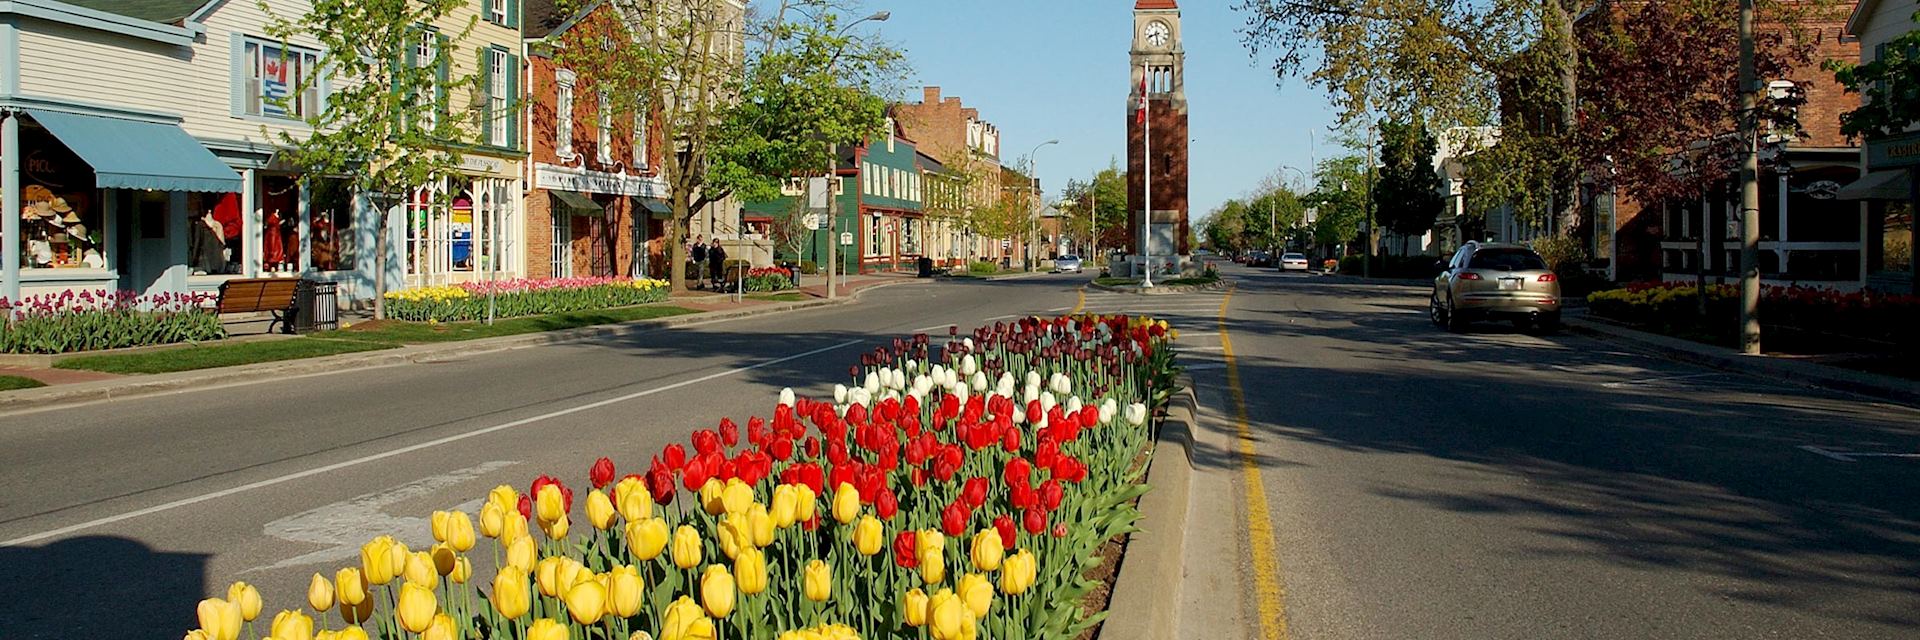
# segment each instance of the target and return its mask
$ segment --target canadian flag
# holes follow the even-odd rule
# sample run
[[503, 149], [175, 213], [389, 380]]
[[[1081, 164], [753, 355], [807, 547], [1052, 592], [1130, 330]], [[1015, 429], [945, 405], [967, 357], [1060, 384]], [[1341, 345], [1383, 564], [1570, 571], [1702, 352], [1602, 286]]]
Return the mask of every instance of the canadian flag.
[[1137, 109], [1137, 123], [1142, 124], [1146, 123], [1149, 106], [1147, 95], [1147, 68], [1143, 66], [1143, 72], [1138, 90], [1139, 98]]

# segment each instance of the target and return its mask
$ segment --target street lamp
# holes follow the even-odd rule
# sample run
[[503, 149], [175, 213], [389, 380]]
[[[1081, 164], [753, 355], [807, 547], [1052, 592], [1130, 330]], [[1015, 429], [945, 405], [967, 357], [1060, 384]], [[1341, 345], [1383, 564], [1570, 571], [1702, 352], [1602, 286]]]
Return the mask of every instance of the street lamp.
[[[1029, 272], [1033, 270], [1032, 248], [1034, 232], [1038, 212], [1037, 208], [1029, 214], [1029, 232], [1023, 247], [1024, 251], [1023, 264]], [[1052, 139], [1036, 145], [1028, 155], [1029, 171], [1034, 189], [1038, 189], [1037, 151], [1043, 147], [1060, 143], [1059, 139]], [[1034, 197], [1034, 201], [1037, 205], [1041, 199]]]
[[[838, 185], [837, 168], [837, 143], [829, 141], [827, 158], [826, 185], [828, 245], [827, 260], [829, 268], [827, 275], [826, 292], [828, 300], [837, 298], [836, 273], [841, 270], [837, 254], [838, 241], [837, 218], [835, 192]], [[889, 11], [882, 10], [847, 25], [838, 32], [836, 36], [843, 35], [855, 26], [868, 21], [879, 22], [888, 20], [891, 15]], [[829, 59], [828, 72], [830, 77], [837, 66], [840, 53], [844, 53], [844, 48]]]

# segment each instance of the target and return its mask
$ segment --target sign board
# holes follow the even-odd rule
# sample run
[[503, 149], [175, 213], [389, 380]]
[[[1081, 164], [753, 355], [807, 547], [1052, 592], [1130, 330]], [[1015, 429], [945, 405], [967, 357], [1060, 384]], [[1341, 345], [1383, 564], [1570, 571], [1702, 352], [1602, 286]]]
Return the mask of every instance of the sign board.
[[1011, 241], [1008, 239], [1003, 239], [1001, 243], [1001, 249], [1011, 249]]
[[1879, 139], [1869, 139], [1866, 143], [1868, 171], [1920, 166], [1920, 131], [1914, 131]]
[[840, 240], [839, 244], [842, 246], [852, 246], [854, 243], [854, 238], [852, 232], [842, 232], [840, 235]]
[[808, 208], [813, 211], [824, 211], [828, 209], [831, 198], [828, 179], [824, 177], [808, 178]]
[[820, 230], [824, 227], [823, 220], [824, 217], [820, 214], [814, 213], [808, 213], [803, 216], [803, 224], [806, 229], [814, 231]]
[[457, 166], [461, 170], [484, 173], [501, 173], [505, 166], [503, 160], [469, 155], [463, 155]]

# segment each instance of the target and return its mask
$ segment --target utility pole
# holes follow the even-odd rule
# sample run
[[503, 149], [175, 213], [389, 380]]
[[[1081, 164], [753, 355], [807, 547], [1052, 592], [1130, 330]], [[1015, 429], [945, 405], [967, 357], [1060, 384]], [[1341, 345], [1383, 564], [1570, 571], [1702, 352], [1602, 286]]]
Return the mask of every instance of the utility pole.
[[1761, 354], [1761, 331], [1759, 311], [1760, 290], [1759, 241], [1759, 199], [1758, 164], [1759, 112], [1754, 27], [1755, 0], [1740, 0], [1739, 19], [1740, 54], [1739, 79], [1742, 96], [1744, 139], [1743, 160], [1740, 173], [1741, 203], [1741, 320], [1740, 339], [1742, 352], [1751, 355]]
[[825, 184], [827, 207], [824, 215], [827, 217], [827, 270], [826, 297], [830, 300], [837, 298], [836, 275], [840, 265], [837, 256], [838, 237], [837, 226], [838, 213], [837, 208], [838, 202], [834, 192], [838, 180], [837, 173], [837, 143], [828, 143], [828, 163]]
[[1372, 198], [1372, 190], [1374, 186], [1374, 160], [1375, 126], [1370, 119], [1368, 129], [1368, 135], [1366, 167], [1366, 189], [1363, 195], [1365, 216], [1363, 221], [1366, 246], [1363, 261], [1363, 277], [1371, 278], [1371, 264], [1374, 259], [1375, 250], [1374, 231], [1374, 204]]

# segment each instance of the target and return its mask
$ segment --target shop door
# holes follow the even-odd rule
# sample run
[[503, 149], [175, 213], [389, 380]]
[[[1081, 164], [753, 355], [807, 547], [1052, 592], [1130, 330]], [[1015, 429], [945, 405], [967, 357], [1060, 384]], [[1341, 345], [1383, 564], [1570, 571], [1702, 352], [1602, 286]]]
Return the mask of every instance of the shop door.
[[137, 292], [147, 293], [166, 289], [164, 278], [169, 267], [176, 262], [171, 257], [169, 211], [170, 193], [163, 192], [115, 190], [120, 241], [119, 256], [120, 288]]

